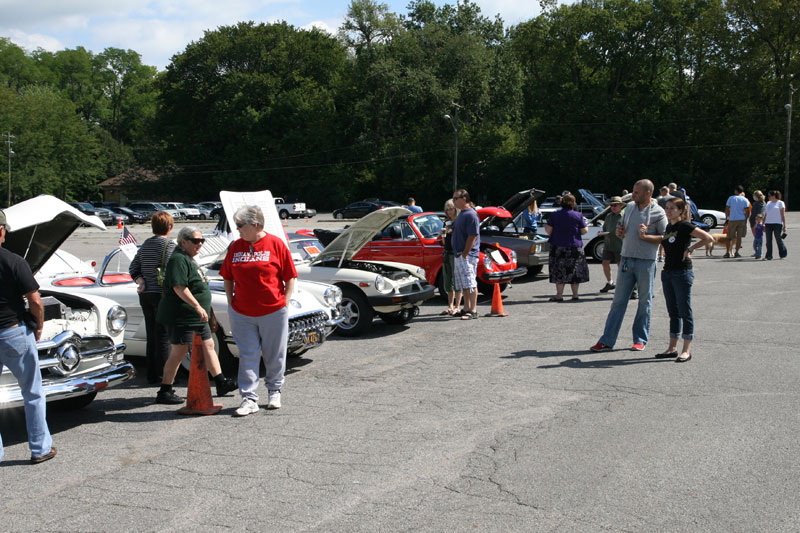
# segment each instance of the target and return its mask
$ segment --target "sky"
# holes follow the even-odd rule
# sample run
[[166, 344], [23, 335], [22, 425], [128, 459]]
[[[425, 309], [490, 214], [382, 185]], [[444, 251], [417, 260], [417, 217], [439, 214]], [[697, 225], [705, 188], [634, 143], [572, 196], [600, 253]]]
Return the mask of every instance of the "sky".
[[[202, 38], [204, 31], [242, 21], [273, 22], [284, 20], [298, 28], [318, 27], [335, 34], [342, 21], [351, 0], [46, 0], [0, 0], [0, 37], [6, 37], [29, 52], [38, 48], [54, 51], [81, 46], [98, 54], [108, 47], [131, 49], [142, 55], [142, 63], [164, 69], [173, 55], [182, 52], [189, 43]], [[498, 13], [508, 27], [538, 15], [539, 9], [537, 0], [473, 0], [480, 6], [482, 14], [491, 18]], [[392, 13], [407, 14], [408, 0], [384, 0]], [[457, 0], [434, 0], [435, 5], [455, 4]]]

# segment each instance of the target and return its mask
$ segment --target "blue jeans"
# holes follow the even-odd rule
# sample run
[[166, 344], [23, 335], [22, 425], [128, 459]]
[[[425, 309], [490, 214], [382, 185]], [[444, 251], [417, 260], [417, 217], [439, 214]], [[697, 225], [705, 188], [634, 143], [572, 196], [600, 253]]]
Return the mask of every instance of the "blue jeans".
[[637, 310], [632, 327], [633, 343], [647, 344], [649, 336], [651, 303], [656, 267], [656, 260], [622, 257], [618, 269], [615, 293], [606, 322], [604, 332], [599, 342], [611, 347], [615, 345], [624, 317], [630, 297], [635, 287], [638, 286], [639, 297]]
[[787, 256], [787, 250], [782, 238], [781, 237], [782, 228], [783, 228], [782, 224], [765, 224], [766, 250], [766, 259], [772, 259], [773, 257], [772, 241], [773, 235], [777, 244], [779, 255], [779, 257], [784, 258]]
[[754, 238], [753, 244], [754, 256], [758, 258], [759, 258], [763, 255], [762, 254], [763, 236], [762, 238]]
[[691, 304], [691, 291], [694, 279], [693, 269], [683, 269], [681, 270], [662, 270], [661, 277], [667, 309], [670, 319], [670, 338], [681, 338], [692, 341], [694, 328]]
[[[8, 368], [17, 380], [22, 392], [30, 450], [32, 456], [38, 457], [51, 452], [52, 440], [46, 420], [46, 400], [43, 390], [37, 350], [34, 334], [23, 322], [16, 327], [0, 329], [0, 373], [4, 365]], [[0, 461], [4, 455], [1, 436], [0, 438]]]

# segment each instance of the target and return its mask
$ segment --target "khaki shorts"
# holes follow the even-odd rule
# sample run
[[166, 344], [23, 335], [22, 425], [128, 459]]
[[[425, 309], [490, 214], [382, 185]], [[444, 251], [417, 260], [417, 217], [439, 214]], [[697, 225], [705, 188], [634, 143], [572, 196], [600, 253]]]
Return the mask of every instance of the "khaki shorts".
[[746, 236], [747, 226], [747, 220], [738, 220], [736, 221], [728, 221], [728, 239], [732, 241], [735, 238], [737, 243], [740, 243], [742, 238]]

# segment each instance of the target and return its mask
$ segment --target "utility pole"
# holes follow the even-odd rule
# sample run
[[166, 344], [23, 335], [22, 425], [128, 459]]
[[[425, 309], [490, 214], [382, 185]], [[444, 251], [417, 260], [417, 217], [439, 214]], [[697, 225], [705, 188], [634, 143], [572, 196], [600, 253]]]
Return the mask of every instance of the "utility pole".
[[793, 94], [796, 90], [790, 82], [789, 87], [789, 101], [785, 106], [787, 113], [786, 153], [784, 185], [783, 190], [783, 200], [788, 206], [789, 198], [789, 185], [790, 163], [790, 148], [791, 128], [792, 106]]
[[453, 192], [458, 191], [457, 182], [458, 149], [459, 136], [458, 119], [458, 111], [462, 106], [454, 102], [451, 102], [455, 109], [453, 118], [449, 114], [444, 114], [444, 118], [450, 121], [454, 131], [455, 146], [454, 151], [453, 174]]
[[11, 207], [11, 157], [14, 153], [11, 147], [13, 141], [16, 137], [7, 132], [6, 136], [8, 164], [8, 186], [7, 207]]

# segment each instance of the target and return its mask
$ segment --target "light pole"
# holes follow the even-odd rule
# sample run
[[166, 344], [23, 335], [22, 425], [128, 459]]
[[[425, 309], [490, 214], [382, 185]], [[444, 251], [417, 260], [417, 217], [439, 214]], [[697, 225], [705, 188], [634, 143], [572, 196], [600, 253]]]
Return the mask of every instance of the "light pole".
[[458, 149], [459, 134], [458, 123], [458, 111], [462, 107], [454, 102], [452, 104], [455, 108], [454, 117], [452, 117], [448, 114], [443, 115], [445, 119], [449, 120], [454, 130], [455, 147], [454, 150], [453, 173], [453, 192], [458, 191], [457, 182]]
[[789, 102], [784, 106], [787, 112], [787, 122], [786, 145], [786, 151], [785, 172], [783, 194], [784, 201], [788, 206], [789, 188], [790, 158], [791, 119], [792, 113], [792, 104], [793, 94], [796, 90], [790, 82], [789, 87]]
[[16, 137], [7, 132], [6, 136], [7, 140], [6, 139], [8, 154], [8, 188], [7, 207], [11, 207], [11, 157], [14, 153], [11, 147], [13, 143], [12, 139], [15, 139]]

